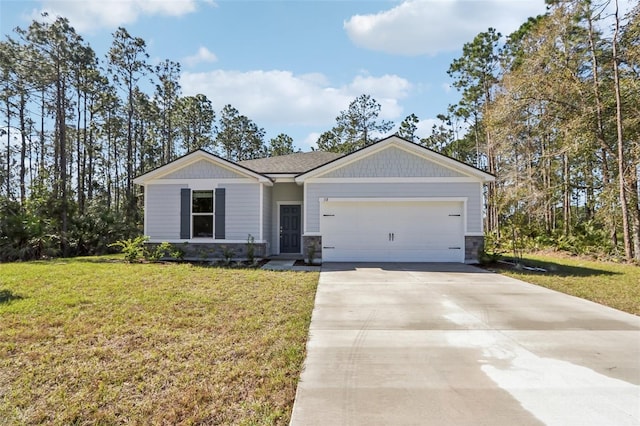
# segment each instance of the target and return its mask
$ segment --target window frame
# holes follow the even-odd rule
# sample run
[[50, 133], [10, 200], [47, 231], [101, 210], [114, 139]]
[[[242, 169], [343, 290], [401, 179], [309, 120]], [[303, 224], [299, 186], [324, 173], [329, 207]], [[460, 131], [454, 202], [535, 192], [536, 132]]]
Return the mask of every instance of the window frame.
[[[199, 190], [192, 189], [191, 193], [190, 214], [191, 238], [194, 239], [215, 239], [215, 190], [203, 189], [197, 189]], [[211, 212], [194, 212], [194, 197], [196, 193], [202, 193], [207, 192], [211, 194]], [[211, 217], [211, 232], [210, 236], [200, 236], [196, 235], [195, 228], [195, 217]]]

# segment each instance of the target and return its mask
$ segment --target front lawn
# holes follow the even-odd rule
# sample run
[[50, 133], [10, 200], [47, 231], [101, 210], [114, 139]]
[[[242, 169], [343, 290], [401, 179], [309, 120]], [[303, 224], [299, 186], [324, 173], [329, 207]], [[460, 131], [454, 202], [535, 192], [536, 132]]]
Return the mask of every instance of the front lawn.
[[318, 273], [283, 272], [202, 267], [185, 264], [127, 264], [102, 257], [70, 260], [0, 264], [0, 424], [219, 424], [288, 424], [298, 379], [305, 354], [305, 347], [318, 278]]
[[640, 267], [628, 264], [595, 261], [566, 255], [545, 253], [525, 255], [523, 261], [524, 265], [544, 268], [548, 272], [541, 272], [518, 269], [498, 264], [489, 269], [495, 269], [499, 272], [515, 278], [589, 300], [640, 316]]

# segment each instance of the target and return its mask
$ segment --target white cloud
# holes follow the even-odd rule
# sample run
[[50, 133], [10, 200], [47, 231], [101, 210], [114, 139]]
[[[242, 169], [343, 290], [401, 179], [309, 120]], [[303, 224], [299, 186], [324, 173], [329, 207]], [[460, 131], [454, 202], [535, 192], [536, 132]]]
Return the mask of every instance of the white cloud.
[[301, 143], [298, 143], [298, 147], [304, 152], [308, 152], [309, 151], [313, 148], [313, 149], [317, 149], [317, 143], [319, 136], [320, 138], [321, 133], [315, 132], [311, 132], [313, 133], [310, 133], [303, 139]]
[[374, 14], [353, 16], [344, 23], [344, 28], [352, 42], [358, 46], [372, 50], [401, 55], [413, 56], [426, 54], [430, 55], [458, 50], [479, 33], [493, 27], [506, 35], [517, 29], [528, 17], [543, 14], [545, 10], [544, 0], [526, 1], [501, 0], [408, 0], [391, 9]]
[[421, 119], [417, 125], [416, 135], [420, 138], [426, 138], [432, 134], [433, 126], [441, 124], [439, 119], [433, 118], [429, 118], [425, 119]]
[[187, 65], [191, 67], [201, 63], [209, 63], [216, 62], [217, 58], [215, 54], [207, 49], [205, 46], [200, 46], [196, 54], [185, 57], [182, 61]]
[[396, 75], [384, 75], [379, 77], [358, 75], [348, 84], [340, 86], [332, 85], [324, 75], [318, 73], [295, 75], [289, 71], [274, 70], [266, 71], [258, 70], [245, 72], [221, 70], [197, 73], [183, 72], [180, 83], [185, 95], [205, 94], [212, 102], [217, 111], [229, 103], [260, 126], [268, 126], [274, 132], [276, 126], [300, 125], [329, 127], [335, 122], [335, 118], [340, 111], [346, 109], [351, 101], [361, 94], [369, 94], [382, 105], [381, 118], [395, 119], [401, 116], [402, 109], [398, 102], [409, 95], [411, 85], [407, 80]]
[[135, 22], [141, 15], [181, 16], [195, 11], [197, 6], [197, 0], [73, 0], [43, 0], [41, 9], [33, 12], [32, 19], [40, 19], [41, 12], [47, 12], [52, 19], [58, 16], [63, 16], [68, 18], [72, 26], [79, 32], [90, 31], [99, 28], [114, 28]]

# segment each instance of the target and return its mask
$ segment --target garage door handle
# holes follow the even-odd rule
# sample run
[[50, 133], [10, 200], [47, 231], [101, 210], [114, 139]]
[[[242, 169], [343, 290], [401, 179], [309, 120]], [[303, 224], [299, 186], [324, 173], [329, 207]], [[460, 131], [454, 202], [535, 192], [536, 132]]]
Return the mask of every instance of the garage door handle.
[[331, 246], [324, 246], [321, 248], [326, 249], [335, 249], [335, 247]]
[[448, 247], [448, 249], [452, 249], [459, 250], [462, 248], [460, 247]]

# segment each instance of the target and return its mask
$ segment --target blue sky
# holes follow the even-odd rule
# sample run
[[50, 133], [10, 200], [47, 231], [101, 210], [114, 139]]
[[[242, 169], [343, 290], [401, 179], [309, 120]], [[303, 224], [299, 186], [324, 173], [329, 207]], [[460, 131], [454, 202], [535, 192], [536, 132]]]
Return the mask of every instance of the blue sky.
[[124, 26], [131, 35], [145, 39], [152, 64], [169, 58], [182, 64], [181, 84], [183, 95], [205, 94], [211, 99], [217, 114], [228, 103], [266, 130], [267, 140], [282, 132], [293, 136], [296, 146], [306, 151], [312, 147], [320, 133], [332, 127], [339, 112], [361, 93], [369, 94], [382, 105], [381, 117], [398, 123], [413, 112], [420, 118], [419, 136], [427, 136], [437, 114], [442, 113], [459, 98], [446, 72], [453, 59], [461, 55], [462, 45], [491, 26], [506, 35], [513, 31], [530, 16], [545, 13], [544, 0], [305, 1], [121, 0], [0, 0], [0, 31], [4, 38], [16, 26], [25, 27], [43, 11], [68, 17], [76, 29], [102, 58], [106, 54], [117, 26]]

